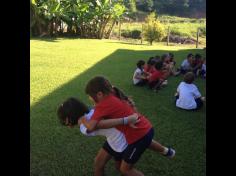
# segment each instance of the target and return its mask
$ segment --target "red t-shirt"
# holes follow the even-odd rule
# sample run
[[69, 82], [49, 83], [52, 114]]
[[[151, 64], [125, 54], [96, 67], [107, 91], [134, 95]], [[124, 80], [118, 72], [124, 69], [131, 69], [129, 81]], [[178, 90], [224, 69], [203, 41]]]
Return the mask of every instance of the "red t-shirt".
[[200, 65], [200, 67], [203, 63], [203, 60], [199, 59], [200, 60], [195, 60], [193, 63], [194, 66]]
[[163, 79], [163, 74], [160, 70], [156, 70], [155, 68], [155, 70], [150, 77], [148, 81], [151, 82], [156, 81], [160, 79]]
[[[95, 106], [95, 110], [93, 116], [92, 114], [91, 120], [94, 120], [99, 121], [103, 119], [110, 119], [121, 118], [126, 117], [135, 113], [135, 110], [129, 105], [124, 101], [122, 101], [116, 97], [112, 95], [109, 95], [106, 97], [100, 102]], [[148, 119], [146, 118], [142, 115], [138, 113], [141, 116], [139, 117], [140, 121], [134, 125], [138, 128], [133, 128], [128, 125], [121, 125], [115, 127], [124, 134], [126, 138], [128, 144], [131, 144], [135, 142], [145, 136], [152, 127], [152, 126]]]
[[149, 73], [153, 73], [155, 69], [154, 68], [154, 67], [149, 65], [145, 65], [144, 67], [144, 71]]

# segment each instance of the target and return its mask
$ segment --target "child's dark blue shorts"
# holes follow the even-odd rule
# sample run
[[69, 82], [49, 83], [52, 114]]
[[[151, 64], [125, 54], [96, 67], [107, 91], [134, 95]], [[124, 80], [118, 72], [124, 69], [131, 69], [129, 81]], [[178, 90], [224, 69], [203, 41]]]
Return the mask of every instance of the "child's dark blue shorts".
[[130, 164], [134, 164], [139, 160], [141, 156], [144, 152], [150, 145], [152, 141], [154, 134], [154, 130], [152, 127], [147, 134], [143, 137], [137, 141], [132, 144], [128, 145], [127, 147], [122, 153], [116, 152], [111, 148], [107, 142], [104, 143], [103, 148], [104, 149], [111, 155], [113, 156], [116, 161], [124, 160], [126, 162]]

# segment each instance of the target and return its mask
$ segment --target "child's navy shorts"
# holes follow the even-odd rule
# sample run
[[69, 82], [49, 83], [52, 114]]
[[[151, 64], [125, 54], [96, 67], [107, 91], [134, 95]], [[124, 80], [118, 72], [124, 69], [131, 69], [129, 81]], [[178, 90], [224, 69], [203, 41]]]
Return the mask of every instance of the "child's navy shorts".
[[116, 152], [111, 148], [107, 142], [104, 143], [103, 147], [109, 154], [113, 156], [116, 161], [124, 160], [126, 162], [130, 164], [135, 164], [140, 158], [143, 153], [150, 145], [152, 141], [154, 134], [154, 130], [152, 127], [147, 134], [143, 137], [134, 143], [127, 146], [127, 147], [122, 153]]

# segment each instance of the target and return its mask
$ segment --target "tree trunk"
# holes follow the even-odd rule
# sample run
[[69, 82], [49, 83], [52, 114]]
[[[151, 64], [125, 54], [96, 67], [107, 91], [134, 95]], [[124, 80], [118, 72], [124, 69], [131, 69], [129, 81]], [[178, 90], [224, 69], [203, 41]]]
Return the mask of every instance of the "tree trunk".
[[111, 17], [111, 16], [110, 14], [107, 18], [103, 18], [101, 22], [101, 25], [99, 30], [98, 37], [100, 39], [102, 39], [104, 34], [105, 28]]
[[53, 21], [52, 19], [49, 23], [49, 34], [52, 38], [53, 36], [53, 27], [54, 29], [53, 25]]
[[107, 34], [107, 38], [110, 39], [112, 31], [115, 25], [116, 21], [117, 20], [114, 20], [111, 27], [108, 31]]

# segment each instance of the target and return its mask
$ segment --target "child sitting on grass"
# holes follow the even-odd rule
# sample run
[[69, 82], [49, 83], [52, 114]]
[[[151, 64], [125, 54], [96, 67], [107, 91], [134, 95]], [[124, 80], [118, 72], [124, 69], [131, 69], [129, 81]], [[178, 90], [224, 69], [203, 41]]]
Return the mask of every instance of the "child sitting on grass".
[[193, 70], [192, 67], [193, 54], [189, 53], [191, 54], [188, 54], [186, 59], [182, 62], [180, 69], [180, 73], [183, 74], [187, 73], [188, 72]]
[[155, 64], [154, 57], [150, 57], [148, 61], [147, 62], [147, 63], [144, 67], [144, 73], [148, 76], [149, 76], [154, 72], [155, 68], [154, 69]]
[[194, 79], [195, 77], [193, 73], [191, 72], [189, 72], [184, 75], [184, 81], [180, 83], [177, 89], [177, 93], [175, 94], [176, 102], [175, 102], [177, 107], [182, 109], [189, 110], [195, 110], [200, 109], [203, 105], [203, 101], [205, 101], [205, 97], [202, 97], [196, 85], [193, 84]]
[[169, 59], [170, 57], [169, 61], [171, 64], [175, 66], [176, 65], [176, 61], [174, 59], [174, 54], [173, 53], [169, 53]]
[[202, 67], [200, 73], [199, 73], [201, 77], [205, 79], [206, 77], [206, 58], [204, 58], [203, 61]]
[[200, 54], [196, 54], [192, 64], [193, 70], [193, 74], [194, 72], [195, 76], [198, 76], [200, 71], [202, 67], [203, 62], [202, 57]]
[[156, 93], [158, 89], [159, 90], [162, 86], [167, 85], [167, 79], [166, 81], [167, 75], [164, 74], [162, 70], [163, 66], [163, 62], [162, 61], [158, 61], [155, 65], [155, 70], [148, 78], [148, 85], [150, 89], [153, 89]]
[[161, 61], [161, 57], [158, 55], [156, 55], [153, 60], [156, 62]]
[[181, 72], [177, 72], [174, 67], [175, 66], [174, 55], [172, 53], [168, 54], [170, 53], [162, 55], [163, 67], [163, 69], [166, 74], [166, 76], [168, 76], [172, 75], [176, 76]]
[[145, 61], [141, 60], [139, 60], [137, 64], [137, 67], [133, 75], [133, 84], [136, 86], [141, 86], [145, 85], [147, 81], [147, 77], [144, 73], [144, 71]]

